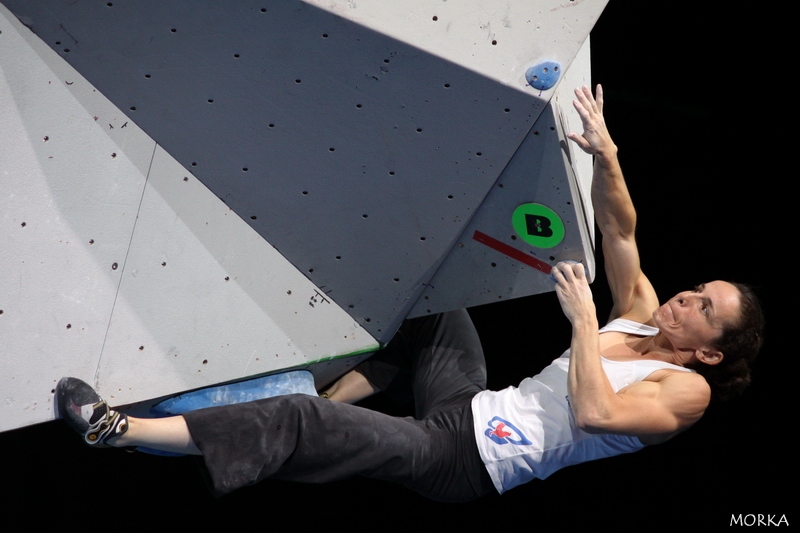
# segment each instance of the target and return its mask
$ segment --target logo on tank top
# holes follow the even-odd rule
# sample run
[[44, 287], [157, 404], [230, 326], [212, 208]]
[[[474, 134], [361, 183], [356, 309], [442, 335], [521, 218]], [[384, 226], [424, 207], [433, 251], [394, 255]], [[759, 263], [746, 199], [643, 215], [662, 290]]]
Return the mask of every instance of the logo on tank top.
[[498, 416], [494, 416], [488, 423], [489, 428], [485, 430], [485, 435], [496, 444], [502, 445], [506, 444], [523, 445], [529, 445], [533, 443], [526, 437], [522, 433], [514, 424]]

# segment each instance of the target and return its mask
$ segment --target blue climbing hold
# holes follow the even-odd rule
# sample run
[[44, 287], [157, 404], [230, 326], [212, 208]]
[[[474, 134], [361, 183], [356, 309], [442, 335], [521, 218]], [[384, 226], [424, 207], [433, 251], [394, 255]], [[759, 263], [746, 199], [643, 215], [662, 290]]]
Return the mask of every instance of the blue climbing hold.
[[555, 61], [543, 61], [529, 68], [526, 72], [526, 78], [529, 84], [536, 89], [545, 90], [552, 88], [557, 82], [561, 73], [561, 64]]

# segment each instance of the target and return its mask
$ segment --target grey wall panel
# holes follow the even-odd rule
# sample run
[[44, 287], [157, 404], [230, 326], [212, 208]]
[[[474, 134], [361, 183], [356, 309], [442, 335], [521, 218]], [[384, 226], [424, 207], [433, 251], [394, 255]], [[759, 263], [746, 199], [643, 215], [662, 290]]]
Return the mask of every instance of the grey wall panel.
[[[553, 290], [553, 283], [549, 278], [549, 268], [560, 260], [573, 260], [585, 263], [594, 274], [594, 256], [581, 197], [571, 163], [570, 147], [560, 119], [560, 111], [556, 103], [551, 103], [536, 123], [441, 267], [428, 285], [409, 316], [416, 316], [494, 302]], [[563, 224], [563, 236], [528, 238], [527, 228], [514, 225], [512, 220], [518, 207], [535, 204], [533, 209], [544, 211], [546, 225]], [[555, 230], [547, 228], [530, 230], [551, 233]]]
[[161, 148], [156, 147], [127, 255], [95, 382], [99, 389], [110, 390], [109, 401], [124, 403], [285, 370], [377, 349], [379, 345], [334, 302], [320, 299], [320, 291], [195, 178]]
[[[382, 342], [388, 340], [530, 129], [549, 97], [500, 84], [469, 69], [302, 2], [112, 2], [14, 2], [4, 2], [39, 35], [297, 267]], [[576, 48], [586, 36], [576, 35]]]

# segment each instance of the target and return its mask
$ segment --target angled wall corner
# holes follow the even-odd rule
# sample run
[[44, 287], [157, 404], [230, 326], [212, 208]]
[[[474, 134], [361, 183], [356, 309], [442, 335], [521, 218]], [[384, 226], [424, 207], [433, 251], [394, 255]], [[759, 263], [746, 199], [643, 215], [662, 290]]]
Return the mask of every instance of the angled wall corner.
[[379, 348], [379, 343], [212, 193], [40, 40], [0, 7], [0, 105], [6, 141], [0, 147], [0, 211], [2, 215], [0, 274], [0, 325], [3, 402], [0, 406], [0, 431], [53, 419], [52, 392], [60, 376], [73, 375], [94, 383], [113, 405], [126, 404], [195, 388], [296, 367], [320, 367], [320, 375], [349, 366], [345, 361]]

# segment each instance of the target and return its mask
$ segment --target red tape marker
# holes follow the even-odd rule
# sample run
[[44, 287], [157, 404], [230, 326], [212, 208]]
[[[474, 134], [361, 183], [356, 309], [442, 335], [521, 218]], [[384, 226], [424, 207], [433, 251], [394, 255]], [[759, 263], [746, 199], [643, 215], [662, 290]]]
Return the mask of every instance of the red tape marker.
[[551, 265], [537, 259], [519, 250], [493, 238], [477, 230], [473, 234], [473, 240], [485, 245], [517, 261], [532, 267], [544, 273], [549, 275], [552, 269]]

